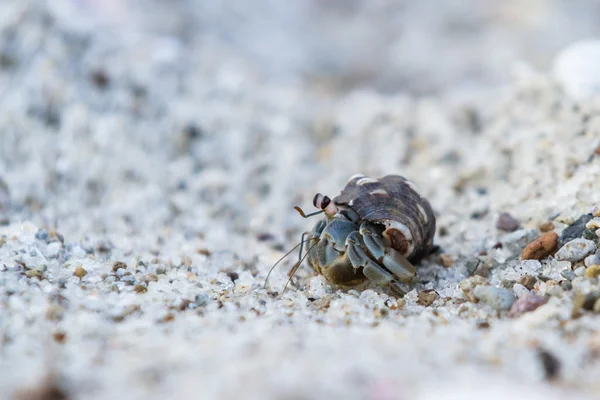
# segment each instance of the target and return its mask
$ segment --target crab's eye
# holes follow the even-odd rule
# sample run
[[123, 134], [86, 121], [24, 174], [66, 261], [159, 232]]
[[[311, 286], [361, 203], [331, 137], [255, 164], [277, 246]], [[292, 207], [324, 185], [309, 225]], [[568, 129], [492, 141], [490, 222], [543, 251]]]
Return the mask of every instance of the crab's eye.
[[316, 208], [324, 210], [331, 202], [331, 199], [327, 196], [320, 194], [322, 193], [317, 193], [313, 199], [313, 204]]
[[326, 214], [333, 215], [337, 212], [337, 208], [328, 196], [323, 195], [317, 192], [313, 200], [313, 205], [317, 208], [323, 210]]
[[324, 196], [322, 194], [318, 193], [314, 196], [313, 200], [313, 204], [316, 208], [321, 209], [321, 203]]

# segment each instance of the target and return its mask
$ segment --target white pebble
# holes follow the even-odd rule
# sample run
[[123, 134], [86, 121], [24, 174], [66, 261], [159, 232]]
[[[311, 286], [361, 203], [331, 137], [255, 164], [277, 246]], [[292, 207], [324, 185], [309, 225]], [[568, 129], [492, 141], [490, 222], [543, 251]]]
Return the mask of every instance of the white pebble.
[[556, 79], [563, 87], [567, 94], [577, 99], [585, 99], [596, 95], [600, 95], [600, 70], [597, 65], [600, 65], [600, 40], [596, 39], [588, 39], [576, 42], [563, 49], [555, 58], [553, 64], [553, 72]]
[[515, 266], [515, 270], [521, 275], [525, 274], [529, 274], [534, 275], [541, 271], [542, 267], [542, 265], [540, 261], [536, 260], [521, 260], [517, 266]]
[[573, 262], [579, 261], [583, 259], [587, 256], [595, 252], [596, 248], [594, 242], [589, 240], [579, 238], [570, 241], [563, 246], [556, 254], [555, 258], [558, 260], [565, 260]]
[[513, 286], [513, 291], [515, 295], [519, 298], [525, 295], [530, 293], [530, 291], [524, 286], [518, 283], [515, 283]]
[[311, 298], [319, 299], [326, 295], [326, 294], [331, 292], [331, 288], [326, 281], [322, 275], [317, 275], [310, 280], [309, 283], [308, 293]]
[[235, 282], [235, 290], [238, 292], [247, 292], [251, 289], [255, 279], [254, 278], [250, 272], [246, 271], [242, 271], [239, 275], [238, 279]]
[[598, 217], [594, 217], [596, 218], [593, 218], [589, 221], [586, 224], [586, 228], [592, 230], [594, 230], [600, 228], [600, 218]]
[[60, 242], [52, 242], [54, 243], [50, 243], [47, 247], [47, 253], [48, 257], [56, 257], [58, 254], [62, 245]]
[[592, 265], [596, 265], [600, 264], [600, 255], [598, 254], [593, 254], [588, 256], [584, 259], [584, 263], [586, 267], [588, 267]]
[[572, 280], [572, 284], [573, 290], [579, 292], [583, 294], [585, 294], [589, 293], [592, 289], [592, 284], [591, 280], [583, 277], [576, 277], [576, 278]]
[[72, 253], [74, 257], [79, 258], [83, 258], [86, 256], [86, 252], [85, 251], [81, 246], [77, 245], [76, 245], [71, 249], [71, 253]]
[[586, 268], [582, 266], [580, 266], [574, 270], [575, 275], [579, 277], [584, 276], [585, 274]]
[[511, 290], [507, 289], [491, 286], [478, 285], [480, 286], [476, 286], [473, 292], [476, 297], [492, 307], [497, 310], [508, 310], [511, 306], [515, 299], [515, 298]]

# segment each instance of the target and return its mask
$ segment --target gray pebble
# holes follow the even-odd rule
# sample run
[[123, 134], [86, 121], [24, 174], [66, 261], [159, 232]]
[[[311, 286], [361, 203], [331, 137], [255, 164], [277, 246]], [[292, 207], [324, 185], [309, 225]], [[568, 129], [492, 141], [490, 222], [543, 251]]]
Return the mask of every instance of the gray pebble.
[[563, 246], [555, 255], [556, 260], [564, 260], [568, 261], [575, 262], [579, 261], [583, 259], [587, 256], [595, 252], [596, 248], [595, 243], [589, 240], [579, 238], [570, 241]]
[[497, 229], [502, 230], [508, 232], [513, 232], [519, 228], [519, 221], [514, 218], [511, 214], [504, 212], [499, 215], [496, 225]]
[[596, 234], [596, 230], [587, 229], [583, 231], [582, 237], [585, 239], [591, 240], [595, 240], [597, 238]]
[[465, 265], [466, 265], [466, 268], [469, 275], [473, 275], [473, 274], [479, 265], [481, 261], [475, 258], [467, 261]]
[[561, 240], [563, 243], [575, 239], [580, 238], [586, 228], [586, 224], [593, 218], [592, 213], [588, 214], [585, 214], [578, 218], [575, 222], [564, 229], [561, 235]]
[[201, 293], [197, 295], [194, 302], [193, 303], [195, 307], [200, 307], [206, 305], [210, 300], [209, 296], [208, 295], [204, 293]]
[[588, 256], [584, 259], [584, 263], [586, 267], [588, 267], [592, 265], [596, 265], [600, 264], [600, 255], [598, 254], [593, 254]]
[[43, 241], [45, 241], [47, 240], [49, 236], [47, 231], [43, 229], [39, 229], [37, 233], [35, 235], [35, 239]]
[[572, 269], [568, 268], [569, 269], [563, 269], [560, 273], [561, 276], [570, 281], [575, 278], [575, 274]]
[[509, 310], [511, 306], [515, 299], [512, 291], [507, 289], [491, 286], [485, 286], [481, 285], [474, 288], [474, 294], [476, 297], [492, 307], [493, 308], [500, 311], [505, 310]]
[[502, 287], [509, 289], [512, 289], [515, 284], [515, 280], [506, 279], [502, 279], [501, 282]]

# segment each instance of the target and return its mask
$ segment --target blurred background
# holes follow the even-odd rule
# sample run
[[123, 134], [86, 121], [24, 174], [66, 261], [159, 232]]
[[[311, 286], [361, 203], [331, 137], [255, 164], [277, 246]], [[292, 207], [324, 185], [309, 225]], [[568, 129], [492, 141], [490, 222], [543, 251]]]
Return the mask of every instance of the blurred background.
[[79, 234], [86, 232], [139, 232], [148, 227], [182, 224], [193, 231], [224, 229], [217, 242], [227, 237], [226, 226], [237, 221], [240, 228], [285, 230], [300, 223], [291, 209], [294, 204], [309, 204], [313, 191], [337, 192], [351, 174], [403, 172], [422, 184], [426, 194], [444, 196], [432, 183], [446, 173], [456, 176], [446, 164], [469, 165], [464, 145], [473, 143], [471, 135], [485, 128], [486, 113], [475, 110], [483, 97], [468, 106], [440, 104], [447, 97], [469, 99], [511, 83], [515, 70], [548, 70], [556, 53], [570, 42], [600, 34], [600, 3], [584, 0], [367, 1], [300, 0], [292, 2], [261, 0], [248, 2], [173, 0], [5, 0], [0, 3], [0, 205], [3, 222], [26, 219]]
[[379, 0], [371, 1], [301, 0], [285, 3], [274, 0], [261, 0], [250, 2], [183, 0], [62, 0], [50, 5], [71, 23], [88, 25], [90, 20], [124, 32], [153, 34], [175, 42], [190, 52], [209, 55], [214, 50], [221, 55], [243, 60], [267, 79], [297, 82], [322, 82], [341, 91], [366, 86], [385, 92], [409, 91], [413, 93], [430, 94], [451, 87], [467, 88], [507, 83], [513, 63], [524, 61], [538, 68], [547, 68], [556, 52], [574, 40], [598, 35], [600, 28], [600, 2], [584, 0], [505, 0], [461, 0], [437, 1]]

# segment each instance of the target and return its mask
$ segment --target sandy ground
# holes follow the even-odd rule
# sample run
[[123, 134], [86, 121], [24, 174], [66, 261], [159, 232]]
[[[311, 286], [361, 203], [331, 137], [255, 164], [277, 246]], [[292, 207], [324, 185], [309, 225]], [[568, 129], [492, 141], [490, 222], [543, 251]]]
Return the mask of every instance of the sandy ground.
[[[600, 206], [600, 78], [587, 68], [598, 54], [555, 56], [568, 43], [600, 33], [592, 2], [487, 2], [447, 3], [440, 12], [432, 2], [354, 2], [345, 9], [332, 2], [301, 1], [292, 6], [264, 0], [250, 6], [205, 2], [78, 1], [26, 2], [14, 0], [0, 4], [0, 388], [3, 398], [252, 399], [409, 399], [595, 398], [600, 396], [600, 302], [598, 234], [576, 221]], [[294, 257], [281, 264], [263, 289], [267, 271], [319, 219], [304, 220], [292, 209], [296, 204], [309, 211], [315, 191], [335, 196], [355, 172], [377, 177], [396, 172], [412, 179], [436, 211], [438, 251], [422, 262], [408, 295], [398, 300], [376, 286], [363, 290], [338, 290], [304, 266], [286, 292], [281, 292]], [[558, 249], [576, 237], [588, 247], [521, 261], [522, 249], [547, 231], [558, 233]], [[518, 223], [497, 228], [501, 213], [509, 213]]]

